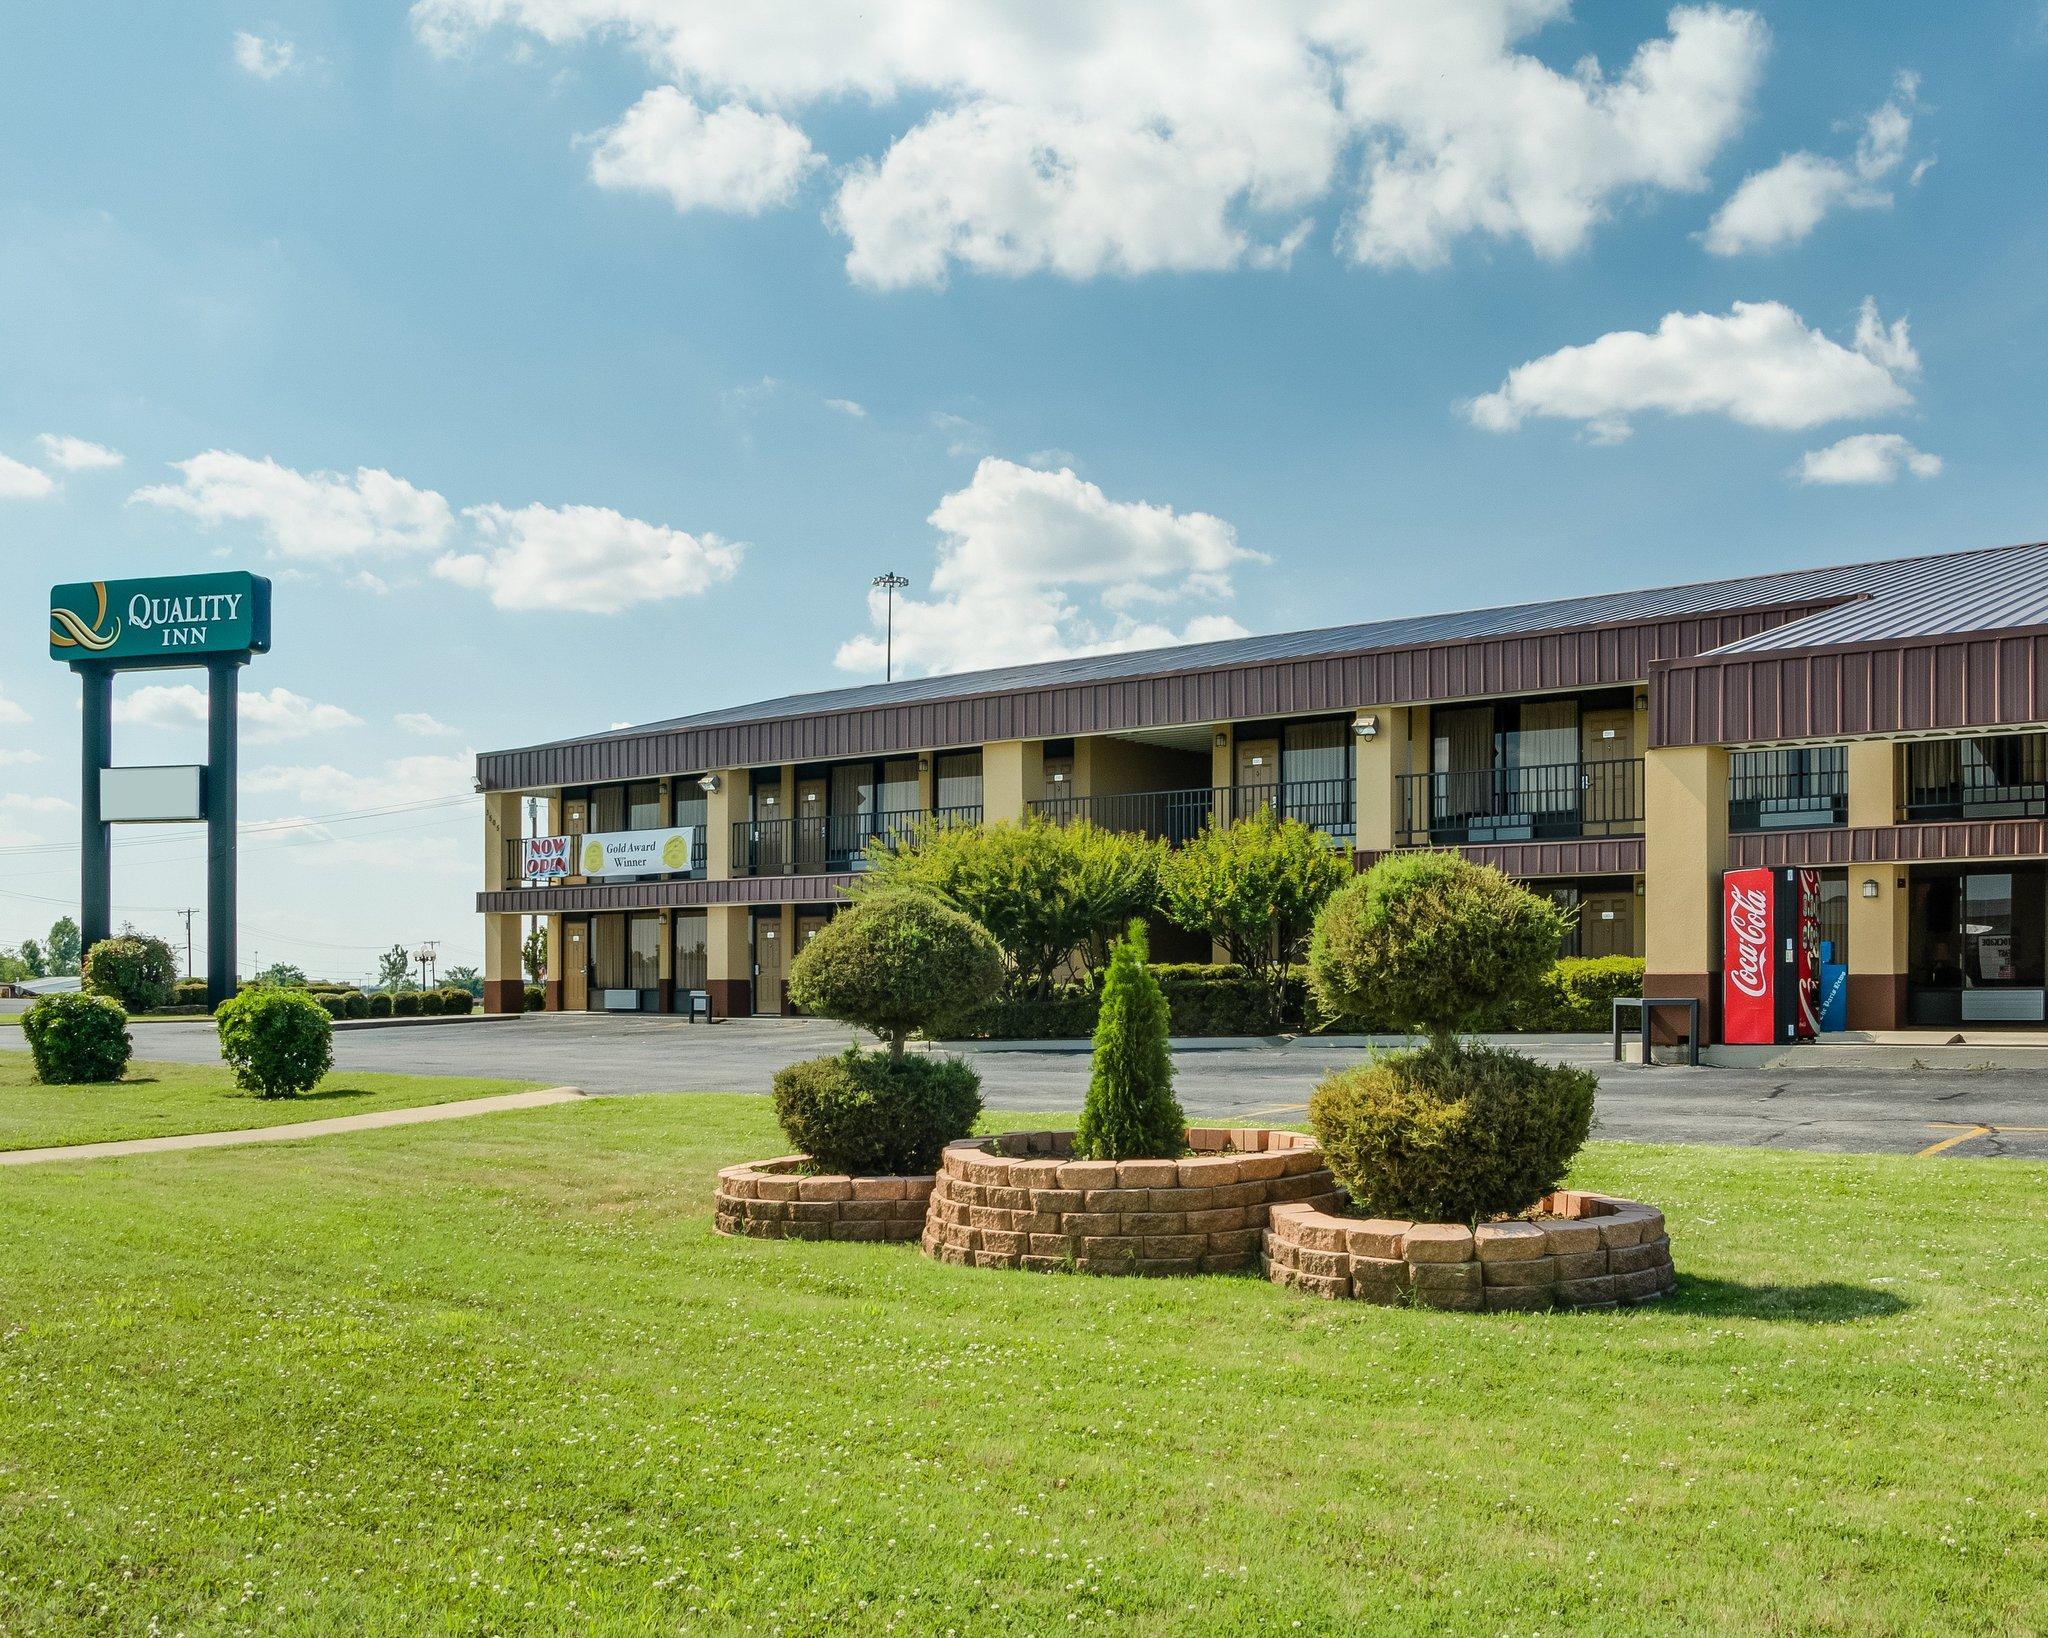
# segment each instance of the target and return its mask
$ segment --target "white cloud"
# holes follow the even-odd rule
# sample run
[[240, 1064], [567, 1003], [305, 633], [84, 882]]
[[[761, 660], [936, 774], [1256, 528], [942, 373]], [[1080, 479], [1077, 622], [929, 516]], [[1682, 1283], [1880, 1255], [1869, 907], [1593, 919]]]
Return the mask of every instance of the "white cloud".
[[1492, 431], [1512, 431], [1532, 416], [1577, 420], [1600, 442], [1627, 437], [1630, 415], [1653, 410], [1673, 415], [1721, 414], [1748, 426], [1797, 430], [1836, 420], [1884, 414], [1910, 405], [1913, 397], [1900, 380], [1919, 368], [1903, 319], [1885, 327], [1871, 300], [1864, 301], [1852, 348], [1833, 342], [1780, 302], [1735, 303], [1727, 314], [1668, 313], [1653, 333], [1617, 330], [1584, 345], [1565, 348], [1515, 367], [1499, 388], [1470, 402], [1466, 410], [1474, 424]]
[[44, 759], [40, 753], [31, 749], [18, 749], [0, 748], [0, 766], [24, 766], [40, 764]]
[[330, 763], [311, 765], [275, 765], [244, 770], [242, 781], [243, 792], [259, 797], [282, 796], [309, 812], [331, 813], [349, 812], [465, 795], [474, 790], [474, 753], [466, 751], [458, 754], [425, 754], [389, 759], [375, 773], [350, 773]]
[[551, 507], [535, 504], [513, 509], [494, 504], [465, 509], [479, 537], [475, 549], [450, 552], [435, 561], [434, 572], [456, 584], [487, 591], [496, 607], [507, 609], [552, 609], [607, 614], [653, 601], [700, 594], [737, 573], [743, 547], [710, 534], [697, 535], [627, 517], [611, 509], [591, 506]]
[[29, 723], [32, 719], [27, 711], [16, 702], [7, 697], [4, 692], [0, 692], [0, 725], [20, 725]]
[[136, 490], [129, 500], [182, 511], [210, 526], [232, 521], [254, 523], [272, 547], [286, 557], [317, 557], [364, 552], [437, 549], [453, 527], [450, 508], [442, 496], [375, 468], [358, 468], [353, 475], [334, 472], [301, 473], [267, 458], [259, 459], [216, 448], [172, 465], [183, 476], [180, 483], [149, 486]]
[[[1749, 11], [1681, 5], [1616, 74], [1588, 60], [1562, 73], [1535, 56], [1531, 40], [1567, 14], [1566, 0], [1204, 0], [1051, 0], [1036, 6], [989, 0], [763, 0], [717, 7], [686, 0], [415, 0], [414, 27], [433, 50], [458, 51], [492, 27], [519, 28], [555, 46], [606, 33], [627, 39], [676, 88], [649, 93], [614, 132], [636, 124], [654, 99], [684, 134], [636, 161], [637, 183], [671, 191], [671, 148], [699, 157], [708, 125], [729, 111], [767, 122], [731, 145], [760, 164], [723, 161], [712, 172], [760, 177], [759, 197], [787, 198], [812, 149], [791, 113], [855, 100], [901, 115], [879, 150], [844, 165], [828, 220], [847, 238], [851, 276], [876, 287], [941, 284], [954, 266], [1011, 276], [1047, 270], [1071, 277], [1287, 264], [1319, 207], [1353, 205], [1343, 237], [1353, 257], [1374, 264], [1432, 265], [1470, 234], [1525, 242], [1546, 257], [1573, 252], [1618, 200], [1652, 189], [1693, 190], [1748, 111], [1766, 48], [1766, 29]], [[680, 201], [720, 198], [696, 157], [681, 164]]]
[[802, 131], [778, 115], [731, 102], [707, 114], [673, 85], [648, 90], [616, 125], [601, 133], [591, 159], [591, 177], [600, 187], [653, 192], [665, 195], [679, 212], [699, 208], [753, 215], [790, 201], [804, 177], [823, 163]]
[[[1115, 501], [1069, 470], [1046, 472], [987, 457], [965, 487], [945, 496], [927, 520], [943, 534], [927, 598], [898, 595], [894, 607], [894, 648], [898, 665], [932, 674], [1076, 654], [1242, 635], [1243, 627], [1225, 615], [1197, 614], [1179, 629], [1129, 612], [1140, 605], [1225, 600], [1233, 594], [1232, 573], [1238, 565], [1268, 560], [1239, 544], [1233, 527], [1215, 516], [1144, 502]], [[850, 671], [880, 671], [884, 660], [882, 593], [869, 597], [870, 631], [842, 643], [834, 663]]]
[[426, 712], [405, 712], [394, 715], [394, 724], [404, 732], [419, 737], [451, 737], [456, 735], [459, 731]]
[[[250, 743], [271, 743], [359, 726], [362, 719], [338, 706], [317, 702], [278, 686], [267, 691], [244, 689], [239, 694], [239, 722], [242, 735]], [[203, 687], [187, 684], [146, 684], [116, 699], [113, 718], [117, 723], [156, 728], [178, 728], [206, 724], [209, 698]]]
[[[1724, 257], [1774, 247], [1804, 239], [1831, 210], [1889, 208], [1894, 196], [1880, 184], [1903, 162], [1910, 137], [1918, 83], [1917, 75], [1902, 72], [1896, 79], [1893, 97], [1866, 117], [1852, 159], [1847, 162], [1802, 151], [1787, 154], [1773, 166], [1747, 176], [1716, 213], [1704, 235], [1705, 248]], [[1916, 182], [1926, 162], [1913, 173]]]
[[826, 405], [852, 418], [859, 419], [866, 418], [868, 411], [863, 405], [853, 400], [841, 398], [826, 398]]
[[47, 462], [58, 469], [73, 471], [107, 469], [120, 466], [124, 459], [123, 454], [106, 446], [73, 436], [44, 433], [37, 440]]
[[48, 496], [55, 488], [54, 480], [45, 472], [0, 454], [0, 499], [34, 499]]
[[244, 30], [236, 32], [233, 42], [233, 59], [238, 67], [259, 80], [275, 80], [298, 67], [297, 47], [289, 39], [268, 37]]
[[1904, 437], [1894, 433], [1867, 433], [1848, 436], [1825, 448], [1805, 453], [1792, 474], [1802, 483], [1831, 485], [1892, 484], [1903, 472], [1922, 479], [1938, 475], [1944, 466], [1940, 457], [1920, 450]]

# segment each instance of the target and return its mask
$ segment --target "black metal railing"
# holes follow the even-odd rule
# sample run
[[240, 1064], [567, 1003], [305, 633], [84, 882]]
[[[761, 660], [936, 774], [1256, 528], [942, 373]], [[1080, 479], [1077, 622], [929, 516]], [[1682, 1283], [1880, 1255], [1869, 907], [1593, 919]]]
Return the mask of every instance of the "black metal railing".
[[1292, 817], [1325, 834], [1347, 840], [1356, 835], [1353, 784], [1344, 778], [1232, 787], [1220, 787], [1048, 798], [1030, 803], [1032, 813], [1060, 824], [1086, 820], [1104, 829], [1164, 839], [1171, 845], [1181, 845], [1211, 825], [1225, 826], [1266, 809], [1283, 818]]
[[983, 810], [978, 805], [947, 807], [928, 813], [919, 810], [843, 815], [827, 815], [763, 821], [738, 821], [733, 824], [730, 869], [733, 876], [797, 875], [847, 872], [863, 868], [868, 846], [875, 841], [891, 842], [913, 835], [923, 826], [978, 823]]
[[1642, 759], [1623, 759], [1398, 776], [1396, 840], [1400, 846], [1461, 845], [1502, 841], [1556, 839], [1640, 834], [1643, 822]]
[[[558, 872], [528, 877], [525, 872], [523, 839], [509, 839], [504, 843], [506, 881], [513, 886], [538, 886], [558, 882], [564, 877], [584, 874], [579, 853], [582, 837], [571, 837], [572, 844], [565, 868]], [[676, 876], [702, 876], [706, 868], [707, 828], [700, 825], [693, 827], [689, 862], [686, 869], [662, 874]], [[658, 829], [668, 829], [677, 827], [652, 827]]]
[[1734, 752], [1730, 756], [1729, 825], [1734, 832], [1844, 825], [1847, 817], [1847, 747], [1837, 745], [1785, 751]]
[[1929, 821], [2048, 816], [2048, 734], [2029, 733], [1914, 742], [1907, 745], [1904, 811], [1908, 820]]

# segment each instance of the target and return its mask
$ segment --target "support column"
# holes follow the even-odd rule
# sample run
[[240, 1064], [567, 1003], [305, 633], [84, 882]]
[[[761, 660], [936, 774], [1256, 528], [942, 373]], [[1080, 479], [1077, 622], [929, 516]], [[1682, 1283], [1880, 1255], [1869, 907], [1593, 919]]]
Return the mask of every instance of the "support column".
[[[1854, 1030], [1883, 1030], [1903, 1027], [1907, 1014], [1909, 896], [1907, 867], [1887, 864], [1853, 866], [1848, 870], [1846, 1026]], [[1890, 741], [1853, 741], [1847, 748], [1847, 823], [1854, 828], [1890, 826], [1898, 821], [1900, 749]], [[1866, 885], [1876, 888], [1874, 897], [1866, 897]]]
[[[523, 975], [520, 964], [521, 917], [494, 913], [485, 915], [484, 986], [483, 1007], [487, 1013], [515, 1013], [523, 1010]], [[509, 851], [521, 834], [523, 797], [517, 792], [494, 791], [485, 793], [483, 835], [483, 889], [487, 892], [503, 891], [515, 881], [509, 865]]]
[[1646, 995], [1699, 999], [1704, 1035], [1717, 1038], [1721, 874], [1727, 865], [1729, 752], [1719, 745], [1652, 748], [1645, 757]]
[[1016, 740], [990, 743], [983, 748], [983, 819], [985, 823], [1021, 823], [1029, 811], [1027, 804], [1043, 790], [1043, 744], [1042, 740]]
[[717, 770], [717, 789], [706, 794], [706, 859], [705, 876], [707, 880], [729, 880], [734, 876], [733, 863], [732, 834], [734, 821], [743, 816], [746, 799], [746, 774], [744, 770]]
[[1399, 776], [1407, 771], [1409, 711], [1405, 708], [1365, 708], [1358, 713], [1358, 719], [1373, 718], [1376, 731], [1369, 737], [1355, 735], [1355, 847], [1359, 853], [1378, 854], [1394, 849], [1398, 832]]
[[745, 905], [712, 905], [707, 910], [707, 984], [711, 1018], [747, 1017], [752, 1012], [752, 956], [748, 925], [749, 907]]
[[112, 672], [100, 666], [77, 666], [83, 686], [81, 761], [81, 958], [111, 933], [111, 831], [101, 818], [101, 771], [111, 764]]
[[211, 1010], [234, 996], [238, 987], [237, 930], [238, 698], [239, 658], [216, 658], [207, 662], [209, 700], [208, 735], [209, 752], [206, 785], [208, 881], [207, 943], [208, 947], [208, 1005]]

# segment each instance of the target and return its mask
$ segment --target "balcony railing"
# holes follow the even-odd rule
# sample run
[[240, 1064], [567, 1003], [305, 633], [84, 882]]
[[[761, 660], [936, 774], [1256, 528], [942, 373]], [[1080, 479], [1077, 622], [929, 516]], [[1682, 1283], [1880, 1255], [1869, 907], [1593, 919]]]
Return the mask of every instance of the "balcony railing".
[[1730, 758], [1729, 827], [1734, 831], [1837, 826], [1847, 823], [1846, 747], [1826, 745], [1793, 752], [1736, 752]]
[[[505, 841], [505, 880], [512, 886], [538, 886], [561, 880], [561, 876], [538, 877], [528, 880], [523, 873], [522, 840], [514, 838]], [[702, 877], [706, 868], [706, 827], [698, 825], [694, 828], [688, 871], [675, 873]], [[577, 869], [572, 868], [563, 875], [581, 874]], [[651, 827], [663, 830], [673, 827]]]
[[1959, 740], [1916, 742], [1907, 747], [1904, 811], [1910, 821], [1935, 821], [2048, 816], [2048, 734], [2032, 733]]
[[1104, 829], [1159, 838], [1178, 847], [1212, 824], [1224, 826], [1267, 809], [1284, 818], [1292, 817], [1327, 835], [1348, 841], [1355, 833], [1353, 786], [1349, 780], [1331, 779], [1256, 785], [1049, 798], [1030, 803], [1032, 813], [1060, 824], [1085, 820]]
[[1640, 834], [1643, 822], [1642, 759], [1632, 758], [1589, 762], [1399, 775], [1397, 841], [1402, 846], [1454, 845]]
[[875, 840], [890, 842], [912, 835], [925, 824], [949, 825], [977, 823], [983, 810], [977, 805], [942, 808], [932, 813], [915, 810], [863, 814], [814, 816], [765, 821], [736, 821], [732, 827], [731, 870], [732, 876], [803, 875], [847, 872], [864, 868], [867, 847]]

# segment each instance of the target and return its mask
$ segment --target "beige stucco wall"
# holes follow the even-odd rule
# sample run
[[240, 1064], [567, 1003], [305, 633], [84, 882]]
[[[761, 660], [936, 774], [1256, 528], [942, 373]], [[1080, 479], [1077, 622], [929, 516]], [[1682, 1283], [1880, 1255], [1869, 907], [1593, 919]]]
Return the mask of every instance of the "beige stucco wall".
[[1728, 751], [1722, 746], [1652, 748], [1645, 757], [1645, 960], [1649, 973], [1664, 975], [1705, 975], [1717, 970], [1720, 876], [1727, 863], [1728, 817]]
[[988, 823], [1021, 821], [1027, 811], [1027, 802], [1038, 797], [1043, 786], [1043, 742], [1038, 740], [1015, 740], [988, 743], [982, 750], [983, 819]]
[[1399, 777], [1411, 770], [1411, 716], [1415, 714], [1407, 708], [1365, 707], [1357, 714], [1377, 718], [1377, 731], [1371, 739], [1355, 737], [1355, 798], [1356, 848], [1365, 851], [1386, 851], [1395, 845], [1398, 817]]

